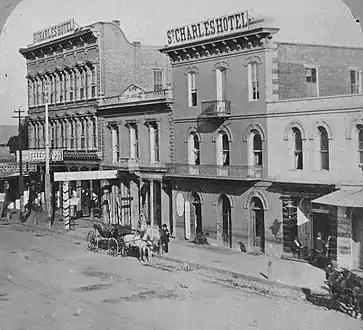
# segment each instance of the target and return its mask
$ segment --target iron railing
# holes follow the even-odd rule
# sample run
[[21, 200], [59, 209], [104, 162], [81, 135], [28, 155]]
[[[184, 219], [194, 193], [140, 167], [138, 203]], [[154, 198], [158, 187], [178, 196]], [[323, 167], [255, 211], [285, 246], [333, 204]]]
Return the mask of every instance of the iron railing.
[[247, 165], [232, 165], [228, 166], [210, 165], [196, 165], [173, 163], [167, 163], [167, 173], [171, 175], [190, 175], [207, 176], [242, 178], [254, 178], [258, 179], [262, 177], [262, 166], [256, 165], [251, 166]]
[[227, 100], [215, 100], [213, 101], [203, 101], [202, 104], [202, 116], [209, 117], [222, 117], [231, 115], [231, 101]]

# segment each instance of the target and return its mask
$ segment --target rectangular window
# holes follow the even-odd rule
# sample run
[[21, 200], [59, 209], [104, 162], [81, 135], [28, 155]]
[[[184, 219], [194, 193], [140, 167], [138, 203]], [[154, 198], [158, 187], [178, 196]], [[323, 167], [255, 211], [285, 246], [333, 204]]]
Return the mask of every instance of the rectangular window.
[[319, 96], [318, 85], [318, 75], [317, 68], [305, 68], [306, 72], [306, 97], [317, 97]]
[[91, 96], [92, 98], [96, 97], [96, 75], [95, 68], [92, 68], [91, 75]]
[[227, 88], [227, 80], [226, 69], [221, 68], [216, 70], [216, 78], [217, 96], [217, 100], [220, 101], [224, 101], [226, 100]]
[[163, 88], [163, 71], [161, 70], [154, 70], [154, 90], [157, 91], [162, 90]]
[[130, 154], [130, 158], [139, 158], [139, 142], [138, 129], [137, 124], [131, 124], [130, 127], [130, 147], [131, 145]]
[[259, 76], [258, 67], [258, 63], [254, 62], [248, 64], [248, 85], [249, 101], [258, 100], [259, 98], [259, 79], [258, 81]]
[[69, 79], [70, 83], [69, 98], [70, 101], [73, 101], [74, 97], [74, 73], [72, 72], [70, 72]]
[[56, 128], [55, 124], [51, 124], [51, 149], [54, 149], [55, 147], [55, 142], [56, 144], [55, 137], [55, 128]]
[[159, 131], [158, 124], [156, 123], [150, 123], [149, 129], [150, 137], [150, 151], [151, 153], [150, 158], [151, 162], [158, 162], [160, 161], [159, 152]]
[[59, 78], [59, 84], [60, 88], [59, 93], [59, 101], [62, 102], [63, 102], [64, 90], [63, 76], [60, 73]]
[[80, 73], [80, 99], [83, 99], [85, 96], [85, 73], [83, 69]]
[[350, 70], [350, 93], [353, 94], [357, 94], [362, 93], [362, 71], [360, 70]]
[[81, 149], [83, 149], [84, 150], [86, 146], [85, 143], [86, 139], [85, 130], [85, 121], [81, 121], [80, 123], [81, 129]]
[[50, 103], [54, 103], [54, 82], [53, 77], [50, 77]]
[[72, 120], [70, 123], [70, 147], [71, 149], [75, 149], [75, 124]]
[[188, 74], [188, 101], [189, 107], [193, 107], [197, 106], [197, 97], [196, 78], [196, 74], [193, 72], [189, 73]]
[[67, 148], [68, 146], [68, 124], [69, 123], [65, 122], [63, 123], [62, 123], [63, 135], [62, 142], [63, 140], [62, 144], [63, 142], [62, 146], [63, 148]]
[[97, 122], [95, 118], [92, 122], [93, 136], [93, 148], [96, 149], [97, 147]]
[[37, 105], [36, 98], [36, 82], [34, 79], [32, 82], [32, 86], [33, 100], [33, 104], [34, 106]]

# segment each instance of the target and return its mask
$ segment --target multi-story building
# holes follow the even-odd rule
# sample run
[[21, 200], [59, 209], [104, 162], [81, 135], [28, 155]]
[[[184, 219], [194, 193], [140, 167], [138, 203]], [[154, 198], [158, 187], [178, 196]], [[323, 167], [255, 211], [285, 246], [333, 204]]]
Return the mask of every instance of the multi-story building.
[[[160, 99], [169, 80], [167, 69], [169, 61], [166, 55], [160, 53], [156, 47], [142, 45], [138, 42], [130, 43], [121, 29], [119, 21], [100, 22], [83, 27], [77, 27], [73, 19], [35, 33], [33, 43], [20, 51], [27, 61], [27, 68], [29, 116], [29, 143], [31, 151], [45, 151], [45, 105], [48, 103], [50, 148], [56, 150], [60, 149], [51, 165], [51, 172], [84, 171], [100, 171], [112, 148], [108, 136], [108, 119], [121, 114], [124, 120], [126, 107], [116, 110], [108, 105], [124, 102], [118, 96], [124, 97], [127, 90], [131, 92], [131, 86], [140, 86], [145, 90], [151, 103]], [[94, 211], [88, 207], [90, 199], [100, 202], [108, 190], [101, 186], [101, 180], [88, 180], [81, 176], [79, 180], [70, 182], [73, 194], [80, 198], [77, 208], [78, 214]], [[45, 171], [44, 153], [29, 152], [30, 160], [38, 160], [41, 174]], [[57, 182], [53, 187], [54, 195], [60, 196], [61, 186]], [[136, 105], [133, 109], [139, 111], [152, 108], [144, 107], [140, 108]], [[97, 114], [98, 107], [100, 107], [100, 118]], [[132, 117], [136, 111], [132, 110]]]
[[[282, 17], [253, 16], [246, 11], [207, 20], [167, 31], [168, 43], [161, 51], [169, 55], [172, 65], [174, 102], [173, 107], [175, 152], [167, 174], [172, 188], [172, 224], [177, 237], [190, 239], [200, 231], [207, 232], [214, 243], [234, 248], [242, 241], [249, 251], [278, 255], [290, 252], [291, 242], [296, 234], [304, 245], [312, 247], [315, 234], [320, 231], [326, 237], [331, 236], [331, 255], [338, 263], [353, 266], [347, 260], [354, 260], [355, 265], [363, 266], [363, 228], [359, 225], [363, 219], [363, 197], [359, 189], [363, 189], [362, 154], [362, 101], [363, 33], [347, 10], [340, 10], [341, 21], [331, 21], [328, 13], [316, 2], [316, 11], [319, 15], [316, 26], [324, 22], [324, 30], [319, 29], [315, 34], [310, 22], [301, 21], [298, 10], [289, 11], [288, 20], [278, 21]], [[336, 192], [341, 185], [353, 183], [356, 194], [355, 205], [334, 204], [325, 208], [321, 203], [330, 203], [317, 198]], [[340, 213], [347, 206], [357, 206], [348, 213], [353, 213], [357, 220], [345, 222], [350, 231], [340, 222]], [[332, 40], [335, 30], [351, 31], [344, 38]], [[282, 11], [281, 2], [277, 1], [272, 4]], [[351, 226], [355, 226], [355, 236], [351, 237]], [[335, 0], [331, 5], [341, 9]], [[285, 36], [294, 36], [293, 41]], [[350, 249], [355, 244], [355, 253]]]

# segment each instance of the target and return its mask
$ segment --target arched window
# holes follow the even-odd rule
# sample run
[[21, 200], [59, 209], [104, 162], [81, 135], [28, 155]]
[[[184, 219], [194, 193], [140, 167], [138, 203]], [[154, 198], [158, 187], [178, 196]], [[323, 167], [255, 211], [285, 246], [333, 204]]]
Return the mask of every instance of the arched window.
[[229, 143], [229, 139], [226, 133], [222, 133], [222, 159], [221, 157], [222, 162], [221, 166], [229, 166], [230, 164], [230, 152]]
[[254, 133], [253, 136], [252, 144], [253, 150], [253, 165], [263, 166], [262, 165], [262, 142], [261, 135], [258, 133]]
[[320, 160], [321, 169], [324, 170], [329, 170], [329, 142], [327, 130], [324, 127], [320, 126], [318, 128], [320, 136], [320, 142], [319, 146], [320, 156], [321, 162]]
[[361, 126], [358, 131], [358, 147], [359, 159], [359, 163], [362, 164], [363, 164], [363, 126]]
[[294, 161], [295, 169], [303, 170], [303, 146], [301, 133], [299, 129], [295, 127], [293, 129], [294, 153]]
[[189, 146], [188, 144], [189, 149], [188, 153], [189, 163], [191, 165], [200, 165], [200, 143], [198, 134], [195, 133], [191, 133], [189, 139]]

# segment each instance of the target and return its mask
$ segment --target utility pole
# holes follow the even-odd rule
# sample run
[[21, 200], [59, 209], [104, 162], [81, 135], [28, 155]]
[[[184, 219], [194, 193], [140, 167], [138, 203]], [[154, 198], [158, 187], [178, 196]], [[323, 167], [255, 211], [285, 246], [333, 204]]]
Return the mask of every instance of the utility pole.
[[24, 182], [23, 175], [22, 148], [22, 139], [21, 124], [22, 126], [21, 120], [25, 118], [26, 117], [21, 115], [25, 112], [20, 106], [18, 109], [13, 111], [17, 114], [16, 115], [12, 117], [18, 119], [18, 140], [19, 162], [19, 178], [18, 182], [19, 186], [19, 196], [20, 220], [23, 220], [24, 204]]
[[49, 228], [53, 227], [52, 226], [52, 195], [50, 177], [50, 162], [49, 155], [50, 157], [49, 140], [49, 127], [48, 104], [48, 92], [46, 87], [45, 104], [45, 159], [45, 198], [46, 206], [47, 220]]

